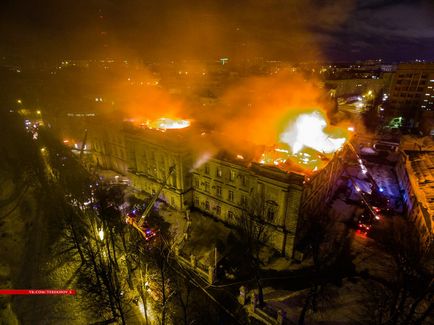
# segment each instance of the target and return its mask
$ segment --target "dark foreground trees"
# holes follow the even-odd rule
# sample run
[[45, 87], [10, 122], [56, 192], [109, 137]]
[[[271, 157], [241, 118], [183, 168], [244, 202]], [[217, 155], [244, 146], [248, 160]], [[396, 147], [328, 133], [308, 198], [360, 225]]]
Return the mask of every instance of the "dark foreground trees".
[[237, 220], [236, 229], [240, 242], [240, 244], [245, 253], [244, 257], [248, 264], [243, 266], [248, 268], [250, 274], [253, 275], [258, 291], [257, 302], [259, 306], [264, 306], [263, 287], [261, 280], [261, 270], [262, 262], [260, 256], [262, 247], [269, 241], [270, 237], [267, 227], [267, 222], [260, 217], [263, 213], [263, 203], [258, 199], [252, 199], [249, 204], [244, 204], [241, 215]]
[[336, 287], [347, 272], [351, 272], [352, 264], [350, 250], [350, 237], [348, 229], [343, 225], [332, 220], [326, 216], [318, 216], [309, 218], [303, 240], [303, 243], [307, 251], [311, 256], [313, 261], [313, 266], [310, 286], [299, 316], [298, 323], [300, 325], [305, 324], [307, 316], [319, 314], [333, 304], [338, 294]]
[[393, 262], [393, 268], [386, 279], [370, 278], [365, 288], [366, 294], [366, 308], [368, 317], [367, 321], [371, 324], [393, 324], [402, 325], [406, 324], [413, 325], [429, 324], [434, 321], [434, 284], [433, 280], [434, 272], [434, 257], [432, 249], [422, 244], [419, 240], [419, 235], [413, 225], [408, 221], [395, 216], [391, 231], [380, 238], [380, 245], [390, 256]]

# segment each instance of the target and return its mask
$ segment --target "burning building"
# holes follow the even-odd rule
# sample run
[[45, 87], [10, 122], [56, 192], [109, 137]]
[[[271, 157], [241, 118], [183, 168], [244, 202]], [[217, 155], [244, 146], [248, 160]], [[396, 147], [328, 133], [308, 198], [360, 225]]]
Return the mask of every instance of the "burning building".
[[283, 253], [292, 255], [293, 245], [295, 237], [299, 211], [300, 201], [303, 189], [304, 176], [296, 173], [288, 173], [274, 166], [266, 166], [254, 162], [250, 163], [231, 155], [222, 153], [210, 159], [200, 167], [193, 170], [193, 207], [205, 212], [226, 223], [237, 226], [240, 218], [246, 215], [257, 218], [265, 225], [265, 229], [270, 236], [269, 244]]
[[[221, 149], [211, 153], [197, 149], [197, 145], [205, 135], [177, 120], [174, 127], [152, 127], [153, 123], [138, 124], [126, 123], [121, 127], [101, 128], [100, 132], [93, 133], [92, 146], [96, 164], [101, 168], [112, 169], [128, 176], [136, 189], [152, 194], [156, 192], [166, 178], [170, 167], [175, 165], [175, 171], [169, 177], [166, 185], [160, 195], [160, 199], [179, 211], [195, 208], [221, 221], [234, 226], [238, 225], [241, 217], [247, 214], [264, 225], [269, 237], [269, 245], [286, 255], [292, 256], [300, 220], [307, 214], [318, 214], [332, 195], [336, 179], [341, 175], [343, 163], [339, 158], [345, 149], [344, 144], [345, 138], [328, 136], [322, 131], [326, 127], [325, 122], [320, 115], [314, 113], [300, 118], [282, 134], [282, 143], [272, 148], [254, 146], [255, 150], [248, 148], [241, 152]], [[304, 121], [301, 125], [298, 121]]]

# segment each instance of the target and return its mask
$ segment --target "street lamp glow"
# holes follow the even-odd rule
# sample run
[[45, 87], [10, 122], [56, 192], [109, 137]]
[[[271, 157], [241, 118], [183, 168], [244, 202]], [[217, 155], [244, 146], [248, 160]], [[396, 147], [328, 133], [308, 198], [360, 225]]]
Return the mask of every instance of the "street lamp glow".
[[22, 104], [22, 100], [20, 99], [18, 99], [17, 102], [18, 104]]
[[99, 237], [101, 241], [104, 240], [104, 232], [102, 228], [101, 228], [98, 233]]
[[41, 111], [39, 110], [38, 110], [35, 112], [39, 115], [41, 115]]

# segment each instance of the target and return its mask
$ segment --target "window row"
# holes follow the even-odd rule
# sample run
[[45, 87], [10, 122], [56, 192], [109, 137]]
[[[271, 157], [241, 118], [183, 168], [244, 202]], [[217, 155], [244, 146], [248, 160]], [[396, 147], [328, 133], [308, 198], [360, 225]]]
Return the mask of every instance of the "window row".
[[[215, 175], [211, 170], [211, 168], [209, 164], [205, 164], [204, 168], [204, 172], [205, 174], [210, 176], [214, 176], [218, 178], [223, 178], [226, 176], [229, 181], [231, 182], [235, 182], [237, 177], [237, 174], [235, 170], [230, 169], [228, 170], [225, 168], [220, 167], [220, 166], [215, 168]], [[248, 176], [243, 174], [239, 174], [238, 176], [241, 180], [241, 184], [244, 186], [248, 185]]]

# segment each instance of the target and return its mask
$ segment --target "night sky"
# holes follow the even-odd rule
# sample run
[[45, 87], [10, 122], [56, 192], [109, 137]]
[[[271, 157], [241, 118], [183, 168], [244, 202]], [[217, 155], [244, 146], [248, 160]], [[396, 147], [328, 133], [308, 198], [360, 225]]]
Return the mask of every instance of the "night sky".
[[151, 60], [158, 59], [214, 59], [224, 56], [244, 58], [263, 57], [273, 59], [300, 60], [348, 60], [378, 58], [395, 61], [413, 59], [434, 60], [434, 0], [332, 0], [162, 0], [156, 1], [132, 0], [2, 0], [0, 6], [0, 56], [10, 58], [30, 58], [36, 60], [55, 60], [63, 58], [138, 57]]

